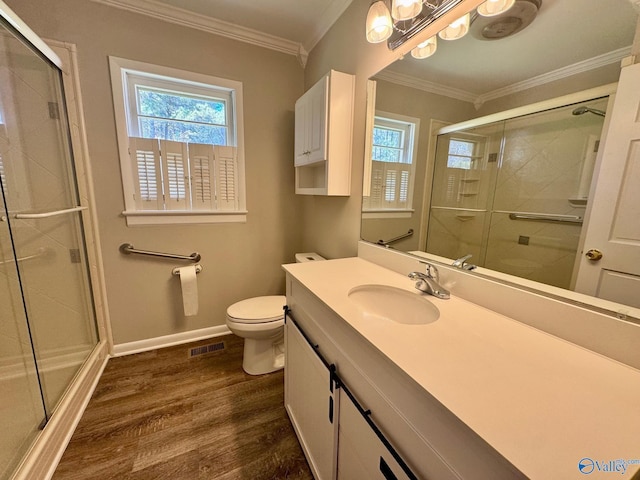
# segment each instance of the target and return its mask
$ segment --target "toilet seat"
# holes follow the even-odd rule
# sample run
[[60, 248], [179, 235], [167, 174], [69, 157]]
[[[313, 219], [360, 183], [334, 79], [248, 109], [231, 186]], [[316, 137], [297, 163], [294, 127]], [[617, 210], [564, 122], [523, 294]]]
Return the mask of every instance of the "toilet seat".
[[228, 319], [233, 322], [250, 324], [261, 323], [269, 323], [283, 320], [284, 315], [283, 308], [286, 304], [286, 297], [281, 295], [275, 296], [266, 296], [256, 297], [240, 301], [228, 307], [227, 312]]

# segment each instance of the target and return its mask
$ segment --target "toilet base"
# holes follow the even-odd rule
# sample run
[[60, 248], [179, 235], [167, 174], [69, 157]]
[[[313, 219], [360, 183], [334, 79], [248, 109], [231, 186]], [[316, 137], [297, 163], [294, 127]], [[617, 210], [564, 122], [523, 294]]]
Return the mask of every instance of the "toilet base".
[[282, 335], [278, 338], [274, 339], [258, 339], [244, 338], [243, 364], [242, 365], [243, 369], [247, 374], [254, 375], [260, 375], [273, 372], [284, 368], [284, 345]]

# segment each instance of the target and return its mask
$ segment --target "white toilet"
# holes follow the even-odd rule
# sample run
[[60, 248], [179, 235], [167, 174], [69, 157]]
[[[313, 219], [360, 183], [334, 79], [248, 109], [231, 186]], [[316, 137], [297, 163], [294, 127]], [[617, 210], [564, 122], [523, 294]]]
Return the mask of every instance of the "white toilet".
[[[243, 366], [245, 372], [252, 375], [258, 375], [272, 372], [284, 368], [284, 307], [286, 303], [286, 296], [277, 295], [256, 297], [240, 301], [227, 308], [226, 323], [231, 332], [244, 339]], [[324, 260], [321, 256], [313, 253], [296, 254], [296, 262]]]

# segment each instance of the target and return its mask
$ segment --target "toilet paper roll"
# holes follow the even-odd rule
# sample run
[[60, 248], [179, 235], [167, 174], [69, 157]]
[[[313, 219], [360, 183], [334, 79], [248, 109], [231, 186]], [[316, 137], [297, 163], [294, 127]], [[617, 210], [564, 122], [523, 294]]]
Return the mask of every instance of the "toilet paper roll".
[[186, 316], [192, 316], [198, 314], [198, 296], [196, 272], [196, 266], [194, 265], [177, 268], [180, 278], [183, 302], [184, 314]]

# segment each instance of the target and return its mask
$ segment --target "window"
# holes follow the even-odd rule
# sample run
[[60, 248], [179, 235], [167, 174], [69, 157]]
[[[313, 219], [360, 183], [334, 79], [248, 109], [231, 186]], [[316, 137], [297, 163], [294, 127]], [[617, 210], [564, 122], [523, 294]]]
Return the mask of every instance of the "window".
[[447, 168], [456, 168], [470, 170], [472, 167], [472, 163], [476, 156], [474, 155], [476, 150], [476, 142], [459, 139], [450, 139], [447, 161]]
[[371, 182], [370, 195], [364, 199], [364, 210], [380, 212], [406, 212], [412, 210], [412, 196], [415, 173], [415, 158], [417, 147], [417, 134], [419, 119], [386, 113], [378, 112], [374, 119], [371, 154]]
[[236, 222], [246, 220], [244, 185], [244, 172], [242, 118], [242, 83], [118, 58], [110, 57], [111, 72], [125, 202], [125, 214], [128, 225], [147, 224]]

